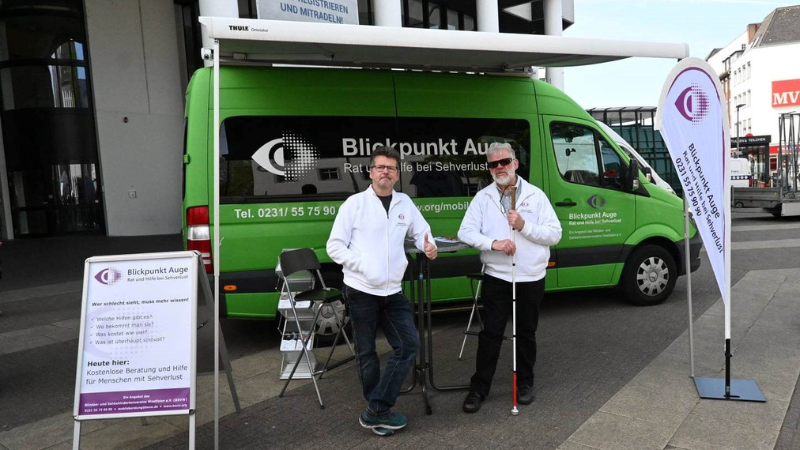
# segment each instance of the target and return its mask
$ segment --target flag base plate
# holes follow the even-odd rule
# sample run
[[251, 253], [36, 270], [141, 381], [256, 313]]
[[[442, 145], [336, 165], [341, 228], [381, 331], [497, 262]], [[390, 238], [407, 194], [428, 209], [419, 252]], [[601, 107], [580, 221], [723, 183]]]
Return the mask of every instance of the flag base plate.
[[701, 398], [710, 399], [761, 402], [766, 402], [766, 399], [754, 380], [742, 380], [730, 379], [730, 396], [725, 396], [725, 379], [695, 377], [694, 380], [698, 393]]

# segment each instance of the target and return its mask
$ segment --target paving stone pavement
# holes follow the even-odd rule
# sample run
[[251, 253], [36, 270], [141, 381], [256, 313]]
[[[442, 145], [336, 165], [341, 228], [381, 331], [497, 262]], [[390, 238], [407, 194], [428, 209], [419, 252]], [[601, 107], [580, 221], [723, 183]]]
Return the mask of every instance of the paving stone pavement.
[[[236, 414], [225, 379], [221, 377], [220, 449], [304, 448], [476, 448], [557, 448], [561, 450], [623, 449], [716, 450], [800, 449], [800, 433], [795, 429], [800, 421], [795, 395], [800, 368], [800, 269], [748, 271], [733, 287], [733, 378], [754, 379], [767, 397], [768, 403], [700, 400], [689, 375], [688, 332], [681, 335], [632, 379], [610, 379], [607, 373], [593, 372], [590, 367], [570, 367], [569, 371], [581, 371], [580, 382], [566, 386], [560, 381], [568, 374], [552, 372], [545, 364], [537, 364], [537, 400], [531, 406], [521, 406], [519, 416], [510, 416], [510, 374], [499, 370], [492, 393], [479, 413], [470, 416], [460, 411], [465, 392], [430, 392], [433, 415], [425, 415], [418, 389], [399, 398], [396, 409], [409, 417], [409, 427], [385, 439], [361, 428], [356, 421], [362, 405], [360, 387], [352, 362], [326, 374], [319, 384], [327, 408], [319, 410], [313, 388], [308, 381], [294, 381], [284, 398], [277, 398], [282, 383], [276, 383], [280, 362], [277, 352], [260, 352], [233, 361], [235, 381], [243, 410]], [[184, 416], [149, 418], [145, 427], [140, 419], [89, 421], [83, 423], [81, 449], [159, 449], [188, 448], [188, 419]], [[71, 449], [73, 419], [69, 412], [0, 432], [0, 450]], [[725, 338], [721, 299], [694, 321], [695, 372], [696, 376], [724, 378], [722, 347]], [[463, 323], [436, 331], [436, 381], [441, 384], [466, 382], [474, 367], [475, 339], [469, 339], [464, 361], [456, 361], [461, 342]], [[213, 377], [206, 375], [198, 376], [198, 449], [213, 448]], [[591, 389], [594, 383], [612, 384], [620, 390], [581, 425], [567, 423], [568, 408], [595, 400]], [[46, 325], [38, 334], [74, 346], [69, 336], [75, 322], [61, 321]], [[27, 295], [43, 295], [14, 290], [4, 293], [1, 302]], [[546, 421], [557, 425], [534, 434], [529, 430]], [[1, 339], [13, 340], [19, 332], [12, 330], [0, 335]], [[501, 357], [510, 360], [510, 345], [505, 345]], [[629, 361], [619, 361], [637, 368], [634, 354]], [[336, 358], [343, 358], [346, 349], [339, 347]], [[380, 347], [385, 362], [389, 346]], [[541, 363], [553, 355], [544, 351]]]
[[[320, 386], [328, 408], [321, 410], [316, 407], [310, 386], [297, 389], [284, 399], [274, 398], [222, 419], [220, 423], [220, 448], [327, 448], [528, 448], [532, 440], [544, 448], [548, 442], [560, 450], [730, 449], [754, 450], [775, 448], [800, 372], [800, 269], [750, 271], [732, 290], [736, 321], [733, 327], [733, 379], [753, 379], [768, 399], [767, 403], [758, 403], [699, 399], [690, 374], [688, 331], [676, 340], [565, 441], [559, 442], [559, 430], [533, 436], [525, 432], [539, 417], [558, 415], [558, 409], [548, 399], [552, 387], [537, 385], [537, 400], [533, 405], [521, 407], [520, 415], [512, 418], [506, 392], [501, 387], [488, 399], [479, 413], [470, 416], [459, 411], [464, 393], [430, 393], [434, 414], [426, 417], [417, 393], [400, 397], [396, 408], [409, 416], [409, 427], [388, 438], [381, 438], [358, 426], [356, 418], [361, 408], [359, 386], [355, 383], [353, 370], [343, 370], [327, 378]], [[724, 339], [723, 305], [721, 300], [695, 321], [695, 376], [724, 378], [724, 361], [721, 350]], [[187, 437], [181, 434], [148, 447], [152, 449], [185, 448]], [[452, 380], [469, 371], [470, 364], [466, 368], [448, 363], [440, 378]], [[198, 448], [208, 448], [213, 439], [213, 427], [207, 425], [198, 429], [198, 442], [206, 442]], [[456, 344], [460, 337], [456, 330], [447, 330], [437, 334], [437, 342], [453, 340]], [[496, 386], [503, 386], [503, 377], [499, 374]]]
[[[796, 301], [800, 288], [800, 270], [751, 271], [734, 286], [733, 378], [753, 379], [769, 400], [765, 403], [706, 400], [699, 399], [689, 373], [688, 331], [679, 337], [570, 436], [558, 427], [532, 436], [529, 430], [535, 422], [559, 416], [561, 409], [581, 399], [577, 397], [566, 401], [553, 382], [537, 383], [537, 400], [531, 406], [521, 406], [519, 416], [510, 416], [509, 376], [498, 372], [494, 390], [478, 414], [468, 415], [460, 411], [464, 392], [430, 392], [433, 415], [425, 415], [418, 389], [400, 397], [395, 408], [409, 416], [409, 426], [390, 437], [381, 438], [358, 426], [357, 419], [362, 407], [361, 392], [352, 363], [327, 374], [319, 383], [326, 409], [319, 409], [309, 381], [293, 382], [285, 398], [276, 397], [280, 384], [275, 382], [279, 363], [274, 355], [256, 354], [234, 361], [236, 384], [244, 409], [235, 414], [223, 376], [221, 403], [224, 416], [220, 420], [220, 449], [304, 448], [424, 448], [439, 449], [529, 448], [534, 441], [537, 447], [565, 450], [635, 450], [654, 449], [695, 450], [718, 449], [745, 450], [774, 449], [800, 373], [800, 302]], [[188, 440], [186, 417], [150, 418], [145, 428], [138, 419], [87, 422], [83, 428], [82, 448], [157, 449], [187, 448]], [[724, 361], [720, 354], [725, 331], [721, 300], [695, 320], [695, 375], [716, 378], [724, 377]], [[67, 414], [0, 434], [0, 444], [9, 449], [46, 448], [70, 448], [71, 417]], [[213, 448], [211, 377], [203, 376], [199, 383], [198, 449]], [[436, 383], [464, 383], [469, 375], [475, 360], [456, 361], [456, 356], [444, 354], [437, 358]], [[438, 331], [436, 338], [436, 348], [459, 348], [460, 326]], [[26, 441], [44, 428], [60, 438], [60, 442]], [[467, 350], [464, 355], [474, 355], [474, 343]], [[339, 348], [336, 355], [341, 358], [345, 349]], [[383, 360], [389, 349], [383, 344]], [[502, 357], [509, 357], [507, 346]]]

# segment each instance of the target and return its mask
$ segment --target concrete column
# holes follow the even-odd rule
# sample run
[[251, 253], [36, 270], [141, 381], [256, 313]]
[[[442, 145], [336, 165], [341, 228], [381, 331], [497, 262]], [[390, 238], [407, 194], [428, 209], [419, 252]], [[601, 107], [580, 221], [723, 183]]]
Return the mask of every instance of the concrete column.
[[[543, 0], [545, 34], [553, 36], [561, 36], [563, 29], [562, 21], [563, 15], [562, 0]], [[559, 89], [564, 90], [564, 68], [547, 68], [546, 70], [546, 81]]]
[[5, 240], [10, 240], [14, 239], [13, 225], [11, 212], [10, 197], [8, 186], [9, 186], [9, 181], [7, 177], [7, 170], [4, 146], [2, 138], [2, 123], [0, 120], [0, 239]]
[[487, 32], [499, 32], [499, 13], [498, 0], [477, 0], [476, 3], [477, 17], [478, 31]]
[[402, 27], [402, 7], [401, 0], [375, 0], [373, 3], [373, 8], [375, 25], [379, 26], [398, 27]]
[[[239, 18], [238, 0], [199, 0], [199, 12], [200, 16], [226, 17], [231, 18]], [[207, 34], [207, 29], [200, 24], [202, 40], [202, 44], [203, 48], [213, 48], [213, 43]], [[204, 67], [211, 67], [214, 61], [204, 60]]]
[[[0, 121], [0, 239], [7, 240], [12, 240], [14, 237], [10, 203], [9, 182], [7, 176], [7, 170], [2, 131], [2, 121]], [[2, 97], [5, 103], [6, 109], [13, 109], [14, 102], [12, 81], [9, 70], [0, 72], [0, 89], [2, 89]], [[0, 22], [0, 60], [9, 60], [8, 53], [5, 24], [6, 23]], [[0, 104], [0, 109], [4, 106]]]

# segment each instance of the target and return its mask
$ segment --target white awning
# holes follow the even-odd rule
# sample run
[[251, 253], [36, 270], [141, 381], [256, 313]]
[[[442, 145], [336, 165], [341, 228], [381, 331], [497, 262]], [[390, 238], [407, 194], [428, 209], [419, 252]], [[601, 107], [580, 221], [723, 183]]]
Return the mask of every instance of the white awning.
[[219, 40], [221, 59], [226, 60], [272, 63], [307, 64], [322, 66], [398, 68], [486, 72], [522, 70], [526, 67], [559, 67], [595, 64], [632, 57], [666, 58], [679, 60], [689, 56], [688, 44], [621, 41], [555, 36], [508, 34], [465, 31], [350, 25], [211, 17], [200, 17], [200, 21], [207, 29], [210, 38]]

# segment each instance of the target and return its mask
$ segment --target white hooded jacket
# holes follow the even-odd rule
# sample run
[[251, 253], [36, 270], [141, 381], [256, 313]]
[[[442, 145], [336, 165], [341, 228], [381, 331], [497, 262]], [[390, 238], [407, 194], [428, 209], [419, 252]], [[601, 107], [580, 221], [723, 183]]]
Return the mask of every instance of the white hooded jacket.
[[426, 232], [430, 243], [435, 244], [430, 227], [407, 194], [393, 191], [388, 214], [371, 185], [366, 190], [351, 196], [343, 203], [335, 219], [326, 248], [329, 256], [337, 263], [343, 266], [343, 280], [346, 285], [360, 291], [374, 295], [387, 296], [401, 291], [401, 285], [407, 265], [407, 261], [404, 248], [406, 237], [411, 236], [417, 249], [424, 251], [424, 241]]
[[495, 182], [477, 193], [468, 208], [458, 233], [459, 239], [471, 246], [481, 250], [481, 261], [486, 265], [485, 273], [508, 282], [512, 281], [512, 257], [501, 251], [492, 251], [492, 243], [496, 240], [515, 239], [516, 249], [515, 257], [516, 269], [516, 281], [521, 282], [537, 281], [544, 278], [550, 255], [549, 246], [557, 244], [560, 240], [562, 233], [561, 225], [548, 199], [542, 190], [530, 184], [518, 176], [516, 203], [516, 210], [525, 222], [523, 230], [514, 233], [518, 236], [513, 237], [506, 213], [500, 203], [501, 197]]

